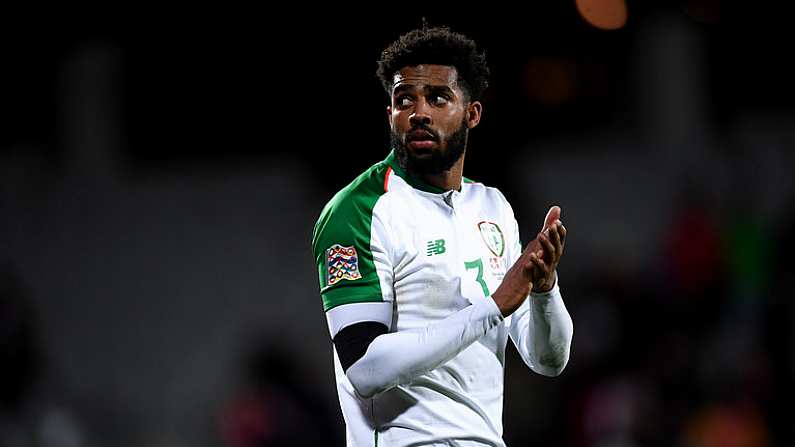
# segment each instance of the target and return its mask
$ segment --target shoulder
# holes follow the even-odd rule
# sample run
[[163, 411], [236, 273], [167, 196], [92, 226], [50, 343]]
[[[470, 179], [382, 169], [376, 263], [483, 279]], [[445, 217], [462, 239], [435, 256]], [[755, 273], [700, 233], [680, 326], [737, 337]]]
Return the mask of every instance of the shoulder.
[[386, 193], [385, 181], [389, 168], [387, 164], [382, 161], [372, 166], [357, 177], [353, 181], [336, 193], [324, 207], [315, 225], [313, 235], [313, 248], [326, 237], [337, 238], [345, 233], [369, 231], [373, 210], [376, 204]]
[[489, 203], [495, 205], [508, 211], [513, 215], [513, 211], [510, 204], [505, 196], [497, 187], [489, 186], [479, 182], [464, 177], [464, 183], [469, 190], [469, 193], [476, 196]]

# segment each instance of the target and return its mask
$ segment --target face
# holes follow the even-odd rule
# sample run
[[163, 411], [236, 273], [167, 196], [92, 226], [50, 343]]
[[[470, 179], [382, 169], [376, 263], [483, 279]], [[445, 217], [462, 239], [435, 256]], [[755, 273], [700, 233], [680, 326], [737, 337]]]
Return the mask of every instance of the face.
[[438, 174], [448, 170], [461, 158], [465, 149], [469, 130], [479, 123], [482, 107], [478, 101], [469, 101], [457, 82], [457, 72], [454, 67], [438, 65], [420, 65], [412, 67], [405, 67], [395, 74], [390, 105], [387, 110], [390, 124], [392, 146], [402, 167], [415, 174]]

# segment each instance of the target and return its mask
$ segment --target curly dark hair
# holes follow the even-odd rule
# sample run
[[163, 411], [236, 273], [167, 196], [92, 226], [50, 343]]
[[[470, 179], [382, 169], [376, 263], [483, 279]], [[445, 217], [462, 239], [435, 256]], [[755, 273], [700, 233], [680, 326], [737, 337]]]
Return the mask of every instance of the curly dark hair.
[[475, 42], [464, 35], [452, 31], [446, 27], [425, 27], [413, 30], [401, 36], [384, 50], [378, 63], [377, 75], [387, 93], [391, 94], [394, 74], [404, 67], [425, 64], [433, 64], [451, 66], [456, 68], [458, 76], [458, 83], [470, 100], [480, 100], [488, 85], [489, 70], [484, 52], [478, 50]]

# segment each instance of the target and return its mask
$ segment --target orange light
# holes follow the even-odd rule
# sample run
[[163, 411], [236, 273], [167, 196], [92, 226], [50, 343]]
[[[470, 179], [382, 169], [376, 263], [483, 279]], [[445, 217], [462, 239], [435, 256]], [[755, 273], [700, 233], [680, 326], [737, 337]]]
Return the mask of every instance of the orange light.
[[624, 0], [576, 0], [576, 5], [579, 12], [583, 18], [585, 20], [594, 27], [606, 30], [613, 30], [622, 28], [627, 23], [627, 8]]

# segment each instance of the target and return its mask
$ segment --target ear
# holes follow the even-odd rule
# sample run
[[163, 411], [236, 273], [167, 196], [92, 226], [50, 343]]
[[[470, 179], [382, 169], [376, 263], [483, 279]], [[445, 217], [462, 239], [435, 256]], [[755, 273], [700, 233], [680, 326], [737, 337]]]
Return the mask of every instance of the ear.
[[386, 107], [388, 122], [391, 129], [392, 127], [392, 110], [391, 105]]
[[468, 104], [466, 112], [467, 114], [467, 125], [469, 129], [476, 127], [479, 123], [482, 115], [483, 107], [480, 101], [473, 101]]

